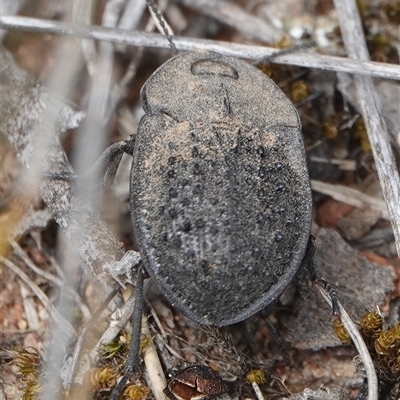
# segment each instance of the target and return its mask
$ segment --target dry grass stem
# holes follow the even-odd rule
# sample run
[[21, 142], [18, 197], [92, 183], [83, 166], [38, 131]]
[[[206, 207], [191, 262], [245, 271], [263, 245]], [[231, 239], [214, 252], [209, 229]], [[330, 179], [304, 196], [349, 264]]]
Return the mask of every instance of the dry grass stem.
[[[378, 400], [378, 382], [376, 373], [374, 365], [369, 352], [365, 343], [357, 327], [352, 320], [339, 301], [340, 317], [341, 321], [349, 334], [362, 360], [364, 365], [365, 371], [368, 381], [368, 400]], [[324, 288], [319, 285], [315, 285], [326, 302], [331, 306], [332, 302], [329, 294]]]
[[[400, 193], [400, 180], [390, 142], [386, 124], [382, 114], [381, 104], [373, 82], [371, 77], [355, 75], [354, 78], [361, 110], [375, 162], [384, 198], [386, 202], [395, 237], [397, 252], [400, 257], [400, 209], [399, 205]], [[350, 58], [365, 61], [369, 61], [369, 56], [361, 20], [355, 0], [334, 0], [342, 35], [347, 52]]]
[[74, 328], [70, 324], [56, 309], [51, 303], [43, 291], [19, 268], [12, 262], [0, 256], [0, 261], [7, 267], [11, 270], [27, 285], [47, 310], [49, 310], [52, 318], [58, 326], [60, 334], [64, 335], [66, 339], [72, 337], [75, 332]]
[[383, 200], [375, 198], [365, 194], [358, 190], [346, 186], [334, 184], [313, 180], [311, 180], [311, 185], [313, 190], [330, 196], [336, 200], [340, 201], [358, 208], [363, 208], [367, 207], [378, 211], [381, 213], [381, 217], [388, 220], [389, 216], [385, 202]]
[[[0, 29], [18, 29], [23, 31], [36, 32], [93, 39], [141, 47], [145, 47], [169, 49], [169, 44], [164, 35], [144, 32], [134, 32], [116, 29], [65, 23], [32, 18], [8, 16], [2, 16], [0, 20]], [[400, 80], [400, 67], [396, 65], [367, 61], [362, 61], [341, 57], [337, 57], [308, 52], [304, 53], [301, 52], [274, 57], [274, 63], [295, 66], [358, 74], [396, 80]], [[185, 51], [202, 50], [216, 51], [224, 55], [248, 59], [257, 60], [277, 54], [281, 50], [260, 46], [254, 46], [194, 38], [174, 37], [174, 42], [177, 49]]]

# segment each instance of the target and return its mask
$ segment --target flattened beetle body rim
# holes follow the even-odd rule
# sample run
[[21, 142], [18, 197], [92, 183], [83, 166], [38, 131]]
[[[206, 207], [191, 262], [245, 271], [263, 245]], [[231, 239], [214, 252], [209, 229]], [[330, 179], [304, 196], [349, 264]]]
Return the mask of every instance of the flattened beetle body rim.
[[252, 66], [242, 61], [210, 52], [192, 52], [179, 55], [166, 62], [152, 75], [142, 88], [142, 103], [146, 113], [139, 126], [131, 175], [131, 206], [134, 231], [146, 269], [160, 290], [175, 307], [192, 319], [203, 324], [228, 325], [245, 319], [262, 309], [273, 304], [293, 278], [301, 263], [307, 246], [311, 223], [311, 194], [298, 115], [293, 105], [273, 82]]

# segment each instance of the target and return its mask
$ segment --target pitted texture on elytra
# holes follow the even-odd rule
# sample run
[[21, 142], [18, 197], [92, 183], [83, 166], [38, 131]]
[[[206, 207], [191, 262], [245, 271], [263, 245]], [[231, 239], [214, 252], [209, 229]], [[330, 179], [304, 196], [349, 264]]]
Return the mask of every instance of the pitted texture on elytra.
[[[207, 324], [225, 325], [239, 321], [274, 302], [291, 280], [300, 265], [308, 239], [311, 214], [311, 202], [309, 182], [296, 112], [281, 92], [276, 101], [291, 115], [286, 126], [267, 107], [263, 115], [254, 116], [252, 122], [245, 115], [251, 108], [245, 95], [240, 98], [233, 88], [251, 84], [247, 75], [241, 82], [241, 70], [250, 67], [261, 87], [256, 88], [259, 99], [271, 95], [271, 81], [251, 66], [222, 56], [221, 72], [218, 76], [218, 64], [211, 64], [212, 75], [200, 74], [200, 86], [213, 93], [210, 100], [214, 107], [209, 114], [195, 120], [176, 120], [177, 109], [185, 104], [184, 92], [179, 102], [171, 100], [164, 112], [145, 116], [141, 122], [136, 145], [131, 183], [133, 220], [140, 249], [146, 268], [160, 289], [176, 306], [194, 320]], [[163, 66], [144, 86], [146, 112], [154, 112], [158, 97], [153, 90], [153, 79], [158, 80], [158, 73], [165, 73]], [[199, 52], [175, 57], [175, 61], [187, 57], [192, 59], [216, 54]], [[190, 89], [189, 98], [197, 103], [195, 93]], [[213, 91], [216, 85], [225, 89]], [[234, 72], [229, 72], [230, 62]]]

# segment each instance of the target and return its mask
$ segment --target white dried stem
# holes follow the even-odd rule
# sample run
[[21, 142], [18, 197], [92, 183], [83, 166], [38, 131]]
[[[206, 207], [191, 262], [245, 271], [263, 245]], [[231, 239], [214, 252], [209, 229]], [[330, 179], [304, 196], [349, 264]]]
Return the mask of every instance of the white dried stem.
[[311, 180], [311, 184], [312, 190], [316, 191], [320, 193], [325, 194], [330, 196], [336, 200], [353, 206], [359, 208], [370, 208], [380, 212], [382, 218], [389, 220], [389, 214], [387, 210], [386, 203], [382, 200], [365, 194], [360, 191], [343, 185], [331, 184], [315, 180]]
[[106, 309], [109, 303], [119, 290], [120, 286], [117, 284], [113, 291], [108, 295], [106, 299], [97, 311], [93, 315], [91, 319], [87, 322], [85, 326], [82, 330], [76, 342], [73, 354], [71, 359], [69, 363], [64, 365], [64, 389], [69, 390], [73, 382], [78, 365], [85, 339], [88, 331], [99, 318], [104, 310]]
[[129, 30], [136, 29], [144, 12], [147, 6], [146, 0], [129, 0], [126, 6], [118, 24], [118, 29], [124, 29]]
[[[113, 76], [113, 62], [114, 58], [113, 43], [101, 42], [100, 46], [98, 59], [94, 70], [92, 83], [86, 120], [79, 130], [77, 145], [75, 151], [75, 162], [78, 175], [85, 173], [89, 168], [93, 166], [106, 146], [106, 132], [105, 128], [111, 83]], [[102, 21], [103, 25], [112, 28], [116, 26], [122, 5], [122, 0], [111, 0], [106, 3]], [[92, 201], [95, 199], [96, 183], [100, 179], [95, 173], [89, 185], [82, 186], [78, 186], [78, 197], [84, 198]]]
[[79, 306], [85, 318], [89, 319], [91, 315], [88, 308], [82, 301], [78, 294], [73, 289], [68, 286], [65, 286], [63, 280], [46, 271], [36, 266], [29, 257], [24, 250], [20, 247], [18, 243], [13, 240], [9, 242], [14, 252], [33, 272], [39, 276], [41, 276], [50, 282], [51, 282], [60, 288], [63, 288], [74, 300]]
[[118, 315], [118, 317], [110, 323], [110, 325], [104, 333], [94, 348], [90, 353], [90, 359], [94, 360], [98, 354], [98, 350], [101, 345], [107, 344], [113, 341], [124, 327], [132, 316], [133, 311], [135, 302], [135, 293], [133, 293], [126, 302], [121, 308], [115, 311]]
[[26, 319], [30, 330], [34, 330], [38, 331], [40, 328], [40, 323], [35, 302], [30, 292], [23, 283], [20, 282], [19, 287], [20, 285], [20, 289], [24, 310]]
[[[87, 25], [92, 23], [91, 18], [93, 10], [93, 6], [94, 2], [91, 0], [74, 0], [73, 5], [72, 18], [73, 22]], [[96, 48], [94, 42], [89, 40], [81, 40], [80, 44], [82, 49], [83, 57], [85, 61], [86, 65], [88, 71], [90, 76], [93, 76], [96, 70], [96, 66], [98, 61], [98, 57]]]
[[230, 2], [210, 0], [180, 0], [181, 3], [188, 7], [193, 9], [202, 14], [207, 15], [237, 30], [247, 37], [259, 40], [265, 43], [271, 42], [277, 42], [282, 38], [283, 34], [280, 30], [267, 23], [266, 21], [251, 14], [242, 8]]
[[[374, 365], [365, 343], [361, 335], [356, 326], [340, 302], [338, 301], [340, 312], [340, 318], [343, 325], [349, 334], [363, 362], [368, 382], [368, 396], [367, 400], [378, 400], [378, 382]], [[331, 298], [328, 292], [324, 288], [319, 285], [315, 285], [326, 302], [331, 306], [332, 306]]]
[[[136, 30], [145, 10], [146, 10], [147, 6], [146, 0], [128, 0], [118, 24], [117, 28], [119, 29], [133, 31], [131, 30]], [[126, 48], [126, 45], [120, 45], [117, 47], [120, 52], [125, 52]]]
[[[0, 18], [0, 29], [18, 29], [33, 32], [37, 32], [101, 40], [141, 47], [145, 47], [169, 49], [169, 44], [164, 35], [151, 33], [128, 31], [110, 28], [87, 26], [32, 18], [5, 16]], [[277, 64], [292, 65], [308, 68], [312, 68], [379, 77], [389, 79], [400, 80], [400, 67], [397, 65], [367, 61], [363, 61], [341, 57], [335, 57], [309, 52], [290, 53], [274, 57], [272, 61]], [[215, 51], [224, 55], [247, 59], [257, 60], [277, 54], [281, 50], [260, 46], [253, 46], [201, 39], [178, 37], [173, 37], [176, 48], [183, 51], [204, 50]]]
[[[116, 107], [120, 100], [126, 93], [128, 88], [128, 84], [132, 81], [136, 74], [138, 68], [142, 59], [144, 50], [141, 46], [140, 48], [138, 48], [131, 61], [124, 75], [119, 83], [115, 84], [113, 89], [108, 112], [110, 117], [114, 112]], [[150, 18], [145, 27], [145, 32], [150, 32], [154, 29], [155, 23], [153, 19], [154, 18]]]
[[144, 362], [146, 366], [146, 381], [151, 389], [154, 396], [157, 400], [166, 400], [168, 399], [164, 392], [165, 387], [166, 388], [167, 384], [158, 354], [152, 338], [146, 318], [142, 318], [142, 334], [151, 342], [142, 349], [142, 355]]
[[259, 386], [256, 382], [252, 382], [252, 387], [257, 399], [258, 400], [264, 400], [264, 398], [262, 394], [261, 390]]
[[[382, 114], [380, 100], [376, 91], [371, 77], [355, 75], [354, 79], [361, 111], [367, 131], [373, 154], [378, 175], [382, 189], [383, 195], [387, 205], [390, 218], [394, 233], [398, 255], [400, 256], [400, 209], [399, 205], [400, 193], [400, 181], [387, 130], [386, 124]], [[351, 59], [355, 59], [363, 61], [369, 61], [369, 55], [365, 39], [362, 25], [355, 0], [333, 0], [336, 8], [343, 40], [348, 54]]]
[[337, 165], [338, 166], [340, 170], [349, 171], [355, 171], [357, 167], [357, 164], [355, 160], [339, 159], [331, 159], [324, 157], [314, 156], [310, 156], [310, 161], [318, 163]]

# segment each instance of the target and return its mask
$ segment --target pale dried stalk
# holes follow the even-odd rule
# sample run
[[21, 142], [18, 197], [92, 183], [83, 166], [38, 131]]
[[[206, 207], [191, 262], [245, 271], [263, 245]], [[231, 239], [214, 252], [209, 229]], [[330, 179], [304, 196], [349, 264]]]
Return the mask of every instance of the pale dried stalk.
[[23, 283], [20, 282], [19, 284], [25, 315], [28, 325], [28, 329], [38, 331], [40, 328], [40, 322], [35, 301], [30, 292]]
[[[366, 76], [354, 75], [354, 79], [363, 118], [365, 123], [375, 162], [384, 198], [386, 202], [395, 237], [397, 252], [400, 257], [400, 181], [393, 154], [385, 121], [382, 114], [380, 101], [371, 77]], [[369, 61], [369, 55], [365, 39], [362, 25], [355, 0], [334, 0], [335, 5], [337, 12], [342, 35], [348, 55], [352, 59], [357, 59], [363, 61]]]
[[[356, 326], [340, 302], [338, 301], [340, 312], [340, 318], [343, 325], [349, 334], [363, 362], [368, 382], [368, 400], [378, 400], [378, 382], [376, 373], [374, 365], [369, 352], [365, 343], [361, 335]], [[331, 306], [332, 306], [331, 298], [328, 292], [323, 288], [319, 285], [315, 285], [326, 302]]]
[[[74, 0], [73, 4], [73, 8], [72, 17], [73, 22], [81, 24], [90, 24], [93, 11], [93, 6], [94, 2], [91, 0]], [[82, 53], [90, 76], [91, 76], [95, 73], [98, 60], [97, 54], [96, 45], [93, 41], [89, 40], [81, 40], [80, 44], [82, 49]]]
[[147, 6], [146, 0], [129, 0], [127, 4], [119, 21], [118, 26], [119, 29], [125, 29], [130, 30], [135, 29], [139, 23], [141, 18], [144, 11]]
[[93, 315], [91, 319], [87, 322], [85, 326], [82, 330], [77, 340], [71, 360], [68, 366], [64, 365], [65, 374], [64, 383], [64, 389], [69, 390], [73, 382], [75, 375], [76, 370], [77, 370], [81, 353], [86, 336], [88, 331], [99, 318], [110, 302], [116, 294], [120, 288], [120, 284], [117, 284], [111, 293], [107, 297], [103, 303], [97, 311]]
[[269, 24], [264, 20], [249, 13], [241, 7], [229, 2], [210, 0], [179, 0], [179, 2], [193, 9], [202, 14], [207, 15], [237, 30], [249, 38], [253, 38], [261, 41], [265, 43], [272, 42], [278, 42], [282, 37], [282, 33], [280, 30]]
[[389, 220], [389, 214], [385, 202], [382, 200], [365, 194], [360, 191], [343, 185], [331, 184], [315, 180], [311, 180], [311, 186], [313, 190], [330, 196], [336, 200], [353, 206], [359, 208], [370, 208], [379, 211], [381, 214], [381, 218]]
[[51, 282], [57, 286], [62, 286], [64, 282], [60, 278], [36, 266], [29, 257], [26, 253], [19, 245], [16, 241], [12, 240], [11, 239], [10, 243], [13, 250], [15, 254], [19, 256], [24, 263], [37, 275], [42, 277]]
[[31, 290], [39, 300], [50, 313], [52, 318], [57, 324], [59, 328], [59, 332], [67, 337], [65, 338], [70, 338], [75, 332], [74, 328], [70, 324], [56, 309], [51, 303], [45, 294], [24, 272], [13, 263], [9, 260], [4, 258], [5, 257], [0, 256], [0, 261], [17, 275]]
[[264, 398], [262, 394], [261, 390], [259, 386], [256, 382], [252, 382], [252, 387], [256, 396], [257, 400], [264, 400]]
[[79, 306], [85, 318], [89, 319], [91, 314], [88, 308], [82, 301], [78, 293], [71, 288], [67, 286], [65, 288], [63, 280], [56, 276], [36, 266], [29, 257], [26, 253], [19, 245], [16, 241], [12, 240], [11, 239], [10, 243], [13, 250], [16, 255], [20, 257], [23, 262], [36, 274], [39, 276], [41, 276], [58, 287], [62, 287], [74, 300]]
[[[94, 68], [92, 78], [92, 83], [86, 119], [79, 129], [79, 134], [77, 137], [77, 144], [74, 152], [76, 169], [79, 175], [81, 175], [95, 164], [97, 160], [106, 146], [106, 118], [109, 101], [109, 95], [113, 77], [114, 46], [112, 43], [102, 42], [99, 45], [99, 53]], [[103, 25], [112, 28], [116, 26], [121, 6], [121, 0], [113, 0], [106, 3], [102, 21]], [[93, 174], [90, 184], [78, 186], [78, 197], [88, 199], [94, 202], [96, 189], [96, 183], [100, 180], [98, 174]]]
[[[128, 31], [118, 29], [65, 23], [32, 18], [5, 16], [0, 18], [0, 29], [15, 29], [33, 32], [37, 32], [93, 39], [125, 44], [134, 46], [169, 49], [169, 44], [164, 35], [151, 33]], [[273, 58], [274, 63], [280, 64], [350, 73], [400, 80], [400, 67], [396, 65], [366, 61], [362, 61], [341, 57], [336, 57], [307, 52], [280, 55]], [[215, 51], [224, 55], [247, 59], [257, 60], [277, 54], [281, 50], [260, 46], [253, 46], [194, 38], [174, 37], [176, 48], [183, 51], [204, 50]]]
[[158, 354], [156, 348], [152, 339], [150, 330], [147, 321], [147, 320], [144, 316], [142, 319], [142, 333], [150, 342], [142, 351], [142, 357], [146, 366], [146, 380], [148, 383], [156, 400], [166, 400], [168, 399], [164, 392], [165, 387], [166, 389], [167, 384]]
[[134, 307], [135, 301], [135, 294], [133, 293], [126, 302], [121, 308], [115, 311], [117, 315], [116, 317], [111, 316], [111, 318], [115, 318], [111, 323], [89, 355], [92, 360], [96, 359], [97, 353], [98, 355], [98, 350], [101, 345], [107, 344], [113, 341], [128, 322], [132, 315]]

